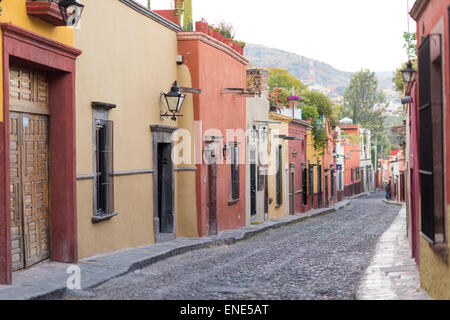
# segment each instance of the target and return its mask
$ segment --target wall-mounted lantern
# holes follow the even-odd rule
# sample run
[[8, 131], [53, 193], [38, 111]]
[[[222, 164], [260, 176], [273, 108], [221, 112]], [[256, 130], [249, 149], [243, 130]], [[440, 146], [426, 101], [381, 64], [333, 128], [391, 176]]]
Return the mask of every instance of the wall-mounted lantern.
[[417, 71], [413, 69], [413, 67], [411, 61], [409, 61], [406, 68], [402, 70], [401, 71], [403, 79], [406, 85], [408, 85], [408, 86], [416, 81], [417, 75]]
[[171, 90], [169, 93], [165, 93], [161, 94], [164, 95], [167, 109], [168, 110], [165, 114], [161, 114], [161, 117], [171, 117], [172, 120], [175, 121], [177, 120], [177, 117], [181, 117], [184, 115], [179, 114], [185, 99], [185, 95], [181, 93], [180, 87], [178, 85], [177, 81], [175, 81], [172, 86]]
[[266, 127], [263, 127], [262, 131], [261, 132], [261, 137], [263, 142], [265, 142], [267, 139], [268, 135], [268, 131]]
[[58, 4], [59, 6], [60, 11], [65, 24], [70, 24], [70, 25], [75, 27], [80, 19], [84, 8], [83, 4], [79, 3], [75, 0], [60, 0]]
[[253, 141], [257, 141], [259, 137], [259, 132], [256, 126], [253, 126], [252, 130], [251, 131], [251, 137]]
[[298, 154], [298, 153], [295, 149], [292, 154], [293, 157], [296, 158]]
[[322, 131], [324, 127], [324, 125], [321, 119], [316, 119], [315, 126], [318, 131]]

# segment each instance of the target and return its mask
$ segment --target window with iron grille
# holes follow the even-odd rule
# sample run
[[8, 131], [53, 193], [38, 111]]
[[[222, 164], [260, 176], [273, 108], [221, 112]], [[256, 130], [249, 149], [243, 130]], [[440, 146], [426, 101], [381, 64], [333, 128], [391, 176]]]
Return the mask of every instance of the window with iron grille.
[[303, 205], [307, 205], [307, 199], [308, 187], [307, 183], [308, 177], [307, 179], [308, 172], [306, 168], [303, 168], [302, 181], [302, 191], [303, 189], [302, 195], [302, 199]]
[[335, 175], [335, 171], [333, 170], [331, 170], [331, 197], [334, 197], [334, 185]]
[[444, 216], [445, 207], [444, 202], [444, 178], [442, 169], [444, 165], [443, 156], [443, 118], [442, 105], [443, 101], [442, 82], [442, 59], [440, 54], [436, 55], [435, 53], [433, 59], [430, 52], [441, 53], [441, 34], [431, 34], [424, 38], [419, 49], [419, 139], [421, 200], [421, 222], [422, 234], [433, 243], [442, 243], [446, 241], [445, 237]]
[[233, 146], [232, 147], [232, 153], [231, 174], [231, 200], [238, 200], [240, 197], [240, 184], [239, 163], [239, 147], [235, 145]]
[[318, 182], [318, 207], [321, 208], [322, 204], [322, 196], [323, 192], [322, 187], [322, 166], [320, 165], [317, 166]]
[[309, 194], [312, 195], [313, 195], [314, 191], [314, 175], [313, 166], [310, 165], [309, 168]]
[[276, 203], [279, 207], [283, 203], [282, 196], [282, 175], [283, 171], [282, 166], [282, 147], [283, 146], [279, 145], [277, 151], [277, 164], [276, 183]]
[[96, 120], [96, 150], [95, 154], [96, 158], [96, 168], [97, 170], [95, 179], [96, 197], [96, 209], [94, 215], [97, 216], [102, 216], [110, 214], [114, 212], [114, 181], [113, 174], [114, 170], [113, 161], [113, 122], [105, 120]]

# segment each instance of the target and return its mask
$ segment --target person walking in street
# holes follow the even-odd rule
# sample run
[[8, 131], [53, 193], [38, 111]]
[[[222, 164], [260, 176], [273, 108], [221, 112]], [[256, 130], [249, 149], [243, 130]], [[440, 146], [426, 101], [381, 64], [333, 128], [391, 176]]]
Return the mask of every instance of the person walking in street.
[[391, 185], [390, 181], [388, 181], [385, 186], [386, 197], [386, 201], [387, 199], [388, 201], [391, 200]]

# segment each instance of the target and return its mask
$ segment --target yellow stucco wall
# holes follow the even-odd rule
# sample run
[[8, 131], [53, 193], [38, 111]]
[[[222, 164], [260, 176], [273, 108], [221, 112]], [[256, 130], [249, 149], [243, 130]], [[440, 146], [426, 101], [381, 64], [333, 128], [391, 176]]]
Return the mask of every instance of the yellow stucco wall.
[[[0, 23], [10, 23], [23, 28], [29, 31], [34, 32], [56, 41], [72, 46], [73, 42], [73, 29], [66, 27], [56, 27], [47, 23], [42, 20], [28, 16], [26, 10], [26, 5], [25, 7], [26, 0], [10, 0], [8, 1], [1, 1], [0, 6], [3, 10], [0, 19]], [[3, 116], [3, 91], [0, 89], [0, 122], [4, 121]], [[3, 77], [0, 77], [0, 88], [3, 88]], [[0, 36], [0, 53], [3, 49], [2, 40]], [[0, 74], [3, 74], [2, 66], [2, 62], [0, 65]], [[2, 59], [1, 55], [0, 59]]]
[[[445, 300], [450, 299], [450, 268], [448, 262], [444, 262], [444, 260], [430, 248], [429, 242], [420, 235], [420, 270], [421, 286], [428, 291], [428, 292], [434, 299]], [[449, 236], [450, 224], [449, 218], [450, 210], [450, 206], [447, 206], [446, 228], [447, 240]]]
[[[270, 148], [271, 152], [270, 157], [268, 182], [269, 186], [269, 200], [272, 199], [272, 203], [269, 204], [269, 219], [277, 219], [289, 215], [286, 209], [288, 204], [286, 200], [286, 182], [286, 166], [289, 165], [289, 145], [287, 140], [279, 139], [273, 139], [273, 135], [275, 134], [288, 136], [289, 130], [289, 123], [291, 118], [272, 112], [269, 115], [269, 119], [275, 121], [280, 121], [280, 124], [270, 124], [269, 128], [271, 131], [271, 146]], [[276, 199], [276, 168], [276, 151], [280, 143], [282, 146], [282, 202], [281, 206], [277, 206]]]
[[[77, 175], [93, 174], [93, 112], [91, 106], [91, 101], [97, 101], [116, 104], [117, 108], [109, 111], [109, 119], [114, 121], [114, 172], [153, 169], [152, 140], [150, 125], [157, 124], [184, 128], [193, 133], [193, 114], [192, 95], [188, 94], [182, 110], [184, 117], [176, 122], [160, 119], [160, 93], [169, 91], [173, 81], [178, 80], [181, 86], [192, 87], [188, 67], [176, 65], [177, 43], [176, 32], [165, 27], [118, 1], [98, 0], [90, 1], [84, 10], [80, 29], [76, 30], [74, 38], [75, 46], [84, 52], [77, 61]], [[96, 224], [91, 223], [93, 212], [93, 181], [78, 181], [78, 221], [79, 257], [82, 258], [106, 252], [154, 243], [153, 216], [153, 174], [147, 174], [115, 177], [115, 210], [120, 214], [109, 221]], [[198, 236], [195, 197], [195, 171], [181, 171], [175, 173], [175, 212], [177, 216], [177, 236]]]

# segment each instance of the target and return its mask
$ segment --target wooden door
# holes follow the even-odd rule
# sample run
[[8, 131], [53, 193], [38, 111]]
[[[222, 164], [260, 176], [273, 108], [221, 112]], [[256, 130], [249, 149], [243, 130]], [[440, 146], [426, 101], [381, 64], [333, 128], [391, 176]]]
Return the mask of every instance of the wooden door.
[[21, 113], [10, 113], [10, 172], [11, 182], [10, 186], [11, 198], [11, 242], [13, 270], [17, 270], [30, 266], [48, 258], [49, 254], [49, 157], [48, 130], [48, 117], [44, 116]]
[[257, 185], [256, 169], [257, 170], [256, 162], [255, 158], [256, 156], [254, 151], [251, 151], [251, 156], [252, 161], [250, 165], [250, 198], [251, 204], [250, 202], [251, 212], [251, 216], [255, 216], [257, 213], [257, 209], [256, 207], [257, 205], [256, 201]]
[[10, 72], [9, 108], [10, 112], [10, 160], [11, 240], [12, 270], [18, 270], [32, 265], [49, 258], [49, 212], [50, 208], [49, 197], [49, 142], [48, 133], [49, 121], [48, 116], [49, 112], [48, 105], [48, 83], [46, 75], [41, 72], [11, 67]]
[[207, 189], [207, 229], [208, 227], [207, 234], [210, 235], [217, 235], [219, 230], [218, 226], [217, 211], [217, 164], [213, 163], [207, 165], [207, 182], [208, 180]]
[[158, 143], [158, 190], [160, 229], [160, 233], [173, 233], [174, 225], [173, 210], [172, 205], [173, 201], [172, 182], [172, 177], [171, 144], [163, 143]]
[[295, 184], [295, 165], [293, 168], [291, 165], [290, 172], [290, 209], [289, 211], [291, 215], [294, 215], [295, 213], [295, 199], [296, 195]]

